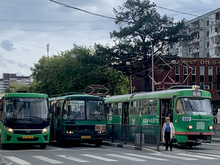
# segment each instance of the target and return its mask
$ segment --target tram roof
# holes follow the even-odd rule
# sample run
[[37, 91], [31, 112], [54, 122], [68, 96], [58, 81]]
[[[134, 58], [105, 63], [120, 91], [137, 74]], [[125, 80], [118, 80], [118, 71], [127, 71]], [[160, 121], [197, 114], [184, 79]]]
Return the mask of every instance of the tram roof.
[[24, 97], [35, 98], [33, 97], [42, 98], [48, 98], [48, 95], [47, 94], [37, 93], [4, 93], [6, 94], [2, 94], [1, 97], [7, 97], [5, 98], [12, 97]]
[[[170, 90], [165, 90], [150, 92], [141, 92], [132, 94], [124, 95], [119, 95], [110, 97], [105, 100], [106, 104], [108, 102], [118, 102], [116, 101], [125, 102], [130, 100], [134, 100], [148, 98], [173, 98], [174, 95], [176, 95], [181, 92], [182, 93], [186, 96], [190, 94], [188, 93], [194, 90], [190, 89], [168, 89]], [[202, 97], [206, 97], [211, 98], [211, 96], [210, 92], [202, 90], [198, 90], [201, 91], [202, 91]]]

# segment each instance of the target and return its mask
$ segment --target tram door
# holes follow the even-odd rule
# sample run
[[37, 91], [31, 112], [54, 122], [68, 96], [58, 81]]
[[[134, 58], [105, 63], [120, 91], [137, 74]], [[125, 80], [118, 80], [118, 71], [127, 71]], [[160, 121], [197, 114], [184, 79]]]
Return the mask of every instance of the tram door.
[[123, 102], [122, 105], [122, 124], [129, 124], [129, 102]]
[[173, 122], [172, 120], [173, 118], [172, 114], [173, 116], [172, 109], [172, 99], [161, 99], [160, 102], [160, 123], [162, 127], [164, 122], [165, 122], [165, 118], [168, 117], [170, 117], [170, 121]]

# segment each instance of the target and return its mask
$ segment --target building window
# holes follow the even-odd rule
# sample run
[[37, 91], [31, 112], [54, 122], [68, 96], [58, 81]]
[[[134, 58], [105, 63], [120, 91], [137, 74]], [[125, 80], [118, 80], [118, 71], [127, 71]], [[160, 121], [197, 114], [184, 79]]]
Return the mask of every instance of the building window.
[[207, 26], [209, 26], [209, 20], [207, 20]]
[[179, 75], [180, 73], [180, 68], [181, 67], [177, 66], [175, 68], [175, 75]]
[[207, 58], [209, 58], [209, 53], [207, 53]]
[[209, 31], [207, 31], [207, 37], [209, 37]]
[[217, 66], [216, 68], [217, 82], [217, 90], [220, 90], [220, 66]]
[[192, 75], [196, 75], [196, 66], [192, 66]]
[[204, 66], [200, 66], [200, 75], [204, 75]]
[[183, 70], [184, 75], [188, 75], [188, 68], [189, 67], [185, 66], [184, 65]]
[[209, 48], [209, 42], [207, 42], [207, 48]]
[[212, 76], [213, 74], [213, 67], [212, 66], [208, 66], [208, 75]]

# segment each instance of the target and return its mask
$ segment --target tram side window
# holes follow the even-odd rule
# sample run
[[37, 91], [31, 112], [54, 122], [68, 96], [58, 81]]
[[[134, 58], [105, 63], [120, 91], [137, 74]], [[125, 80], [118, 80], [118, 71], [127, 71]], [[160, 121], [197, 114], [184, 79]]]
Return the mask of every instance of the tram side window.
[[133, 115], [138, 115], [138, 101], [132, 101], [131, 104], [130, 114]]
[[147, 104], [148, 106], [147, 100], [140, 100], [139, 105], [139, 113], [140, 111], [142, 115], [147, 115]]
[[114, 114], [115, 115], [120, 115], [121, 113], [121, 103], [115, 103]]
[[157, 113], [157, 99], [152, 99], [150, 100], [149, 101], [148, 114], [149, 115], [156, 115]]
[[108, 112], [109, 110], [108, 114], [110, 115], [114, 115], [113, 110], [113, 103], [109, 103], [108, 106]]

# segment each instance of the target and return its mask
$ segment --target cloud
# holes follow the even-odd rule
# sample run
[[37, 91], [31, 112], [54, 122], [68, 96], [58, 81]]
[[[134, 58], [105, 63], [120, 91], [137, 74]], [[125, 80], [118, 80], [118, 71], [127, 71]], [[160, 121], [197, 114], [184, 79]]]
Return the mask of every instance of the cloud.
[[4, 50], [8, 51], [12, 51], [16, 48], [13, 48], [13, 43], [9, 41], [5, 40], [2, 42], [1, 41], [1, 46]]

